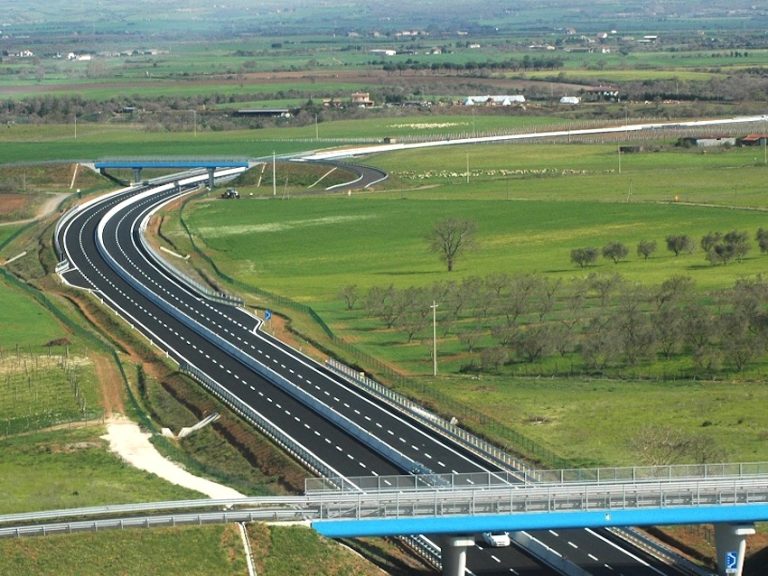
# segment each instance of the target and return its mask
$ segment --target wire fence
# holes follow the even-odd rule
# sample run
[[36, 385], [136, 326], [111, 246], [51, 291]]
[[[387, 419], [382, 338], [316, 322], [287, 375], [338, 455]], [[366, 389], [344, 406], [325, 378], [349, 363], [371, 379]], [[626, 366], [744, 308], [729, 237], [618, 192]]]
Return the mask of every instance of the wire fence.
[[575, 465], [570, 460], [562, 458], [550, 449], [491, 417], [460, 402], [419, 380], [403, 375], [384, 362], [351, 344], [335, 333], [312, 307], [248, 284], [231, 277], [219, 268], [211, 257], [198, 247], [183, 215], [185, 206], [192, 198], [188, 198], [182, 205], [179, 215], [180, 222], [192, 244], [194, 251], [213, 269], [217, 276], [236, 289], [253, 294], [268, 301], [274, 307], [289, 309], [306, 315], [312, 319], [337, 348], [363, 370], [376, 374], [381, 380], [410, 396], [414, 396], [436, 411], [459, 420], [465, 426], [483, 437], [490, 437], [506, 451], [523, 455], [541, 464], [551, 468], [567, 468]]
[[0, 434], [7, 436], [34, 431], [60, 424], [94, 421], [103, 418], [103, 410], [98, 401], [98, 387], [88, 358], [70, 356], [68, 348], [58, 346], [55, 352], [49, 346], [47, 355], [17, 348], [10, 350], [0, 350]]

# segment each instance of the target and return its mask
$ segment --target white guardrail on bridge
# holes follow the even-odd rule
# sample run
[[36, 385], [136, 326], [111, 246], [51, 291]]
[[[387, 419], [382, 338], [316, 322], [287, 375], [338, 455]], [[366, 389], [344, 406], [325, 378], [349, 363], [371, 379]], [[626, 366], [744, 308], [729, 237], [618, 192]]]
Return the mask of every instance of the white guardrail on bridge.
[[196, 516], [211, 518], [218, 514], [226, 521], [243, 521], [236, 519], [226, 519], [223, 514], [248, 513], [259, 519], [286, 518], [308, 520], [402, 518], [413, 517], [474, 516], [572, 511], [619, 510], [653, 508], [692, 507], [768, 503], [768, 476], [688, 480], [661, 480], [630, 483], [582, 483], [547, 485], [512, 485], [446, 489], [440, 487], [359, 492], [338, 491], [309, 494], [303, 496], [189, 500], [104, 506], [13, 514], [0, 516], [0, 526], [13, 524], [20, 526], [71, 518], [80, 520], [109, 517], [123, 520], [140, 515], [146, 517]]

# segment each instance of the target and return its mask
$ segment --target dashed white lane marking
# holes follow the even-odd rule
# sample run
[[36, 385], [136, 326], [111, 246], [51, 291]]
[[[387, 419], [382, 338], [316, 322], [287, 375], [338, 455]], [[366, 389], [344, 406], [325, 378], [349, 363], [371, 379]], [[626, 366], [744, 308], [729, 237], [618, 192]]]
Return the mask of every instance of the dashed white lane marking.
[[599, 559], [592, 554], [590, 554], [592, 553], [588, 554], [588, 557], [594, 561], [599, 561]]
[[571, 541], [566, 542], [573, 548], [576, 549], [578, 549], [578, 545], [577, 545]]

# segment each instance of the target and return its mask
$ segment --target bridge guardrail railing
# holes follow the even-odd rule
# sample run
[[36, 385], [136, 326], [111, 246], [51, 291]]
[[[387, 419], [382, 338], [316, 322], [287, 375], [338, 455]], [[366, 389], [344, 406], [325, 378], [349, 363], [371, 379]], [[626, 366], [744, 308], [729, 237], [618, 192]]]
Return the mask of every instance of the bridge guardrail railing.
[[527, 464], [479, 437], [461, 428], [452, 421], [447, 420], [425, 409], [415, 402], [368, 377], [364, 374], [330, 357], [326, 362], [326, 366], [351, 383], [384, 400], [394, 407], [404, 411], [424, 425], [453, 439], [463, 446], [481, 454], [499, 464], [504, 468], [515, 470], [520, 476], [518, 482], [534, 471]]
[[0, 515], [0, 526], [21, 525], [67, 519], [119, 518], [157, 516], [164, 517], [192, 513], [197, 515], [212, 512], [247, 512], [277, 516], [293, 513], [305, 520], [410, 518], [423, 517], [509, 515], [540, 512], [611, 511], [636, 509], [717, 506], [737, 506], [755, 504], [768, 505], [768, 475], [754, 479], [683, 481], [671, 481], [667, 484], [621, 484], [558, 486], [506, 486], [489, 489], [472, 487], [459, 491], [446, 491], [433, 488], [429, 491], [405, 490], [386, 492], [341, 492], [295, 496], [251, 497], [220, 499], [204, 499], [97, 506], [82, 508]]
[[[347, 477], [351, 484], [347, 489], [353, 490], [357, 488], [366, 492], [384, 492], [402, 490], [429, 491], [437, 489], [444, 490], [489, 489], [508, 486], [531, 487], [566, 487], [580, 485], [595, 486], [624, 484], [630, 486], [649, 484], [661, 486], [678, 482], [731, 481], [747, 481], [768, 477], [768, 463], [755, 463], [703, 465], [684, 465], [649, 467], [609, 468], [585, 469], [583, 475], [579, 469], [533, 471], [525, 476], [512, 471], [496, 471], [450, 474], [432, 474], [414, 475]], [[338, 491], [339, 479], [327, 477], [305, 479], [305, 494], [320, 494]]]

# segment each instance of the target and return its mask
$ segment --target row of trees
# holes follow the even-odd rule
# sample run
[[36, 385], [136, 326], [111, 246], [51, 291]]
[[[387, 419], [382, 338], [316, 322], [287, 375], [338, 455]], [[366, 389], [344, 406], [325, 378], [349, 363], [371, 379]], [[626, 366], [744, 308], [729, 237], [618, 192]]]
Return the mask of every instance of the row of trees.
[[[735, 230], [727, 233], [715, 232], [709, 232], [701, 238], [699, 245], [705, 255], [706, 260], [713, 265], [726, 264], [734, 260], [741, 262], [751, 250], [748, 232]], [[582, 268], [595, 264], [600, 254], [605, 258], [617, 263], [626, 259], [630, 251], [626, 245], [620, 242], [611, 242], [600, 249], [593, 247], [575, 248], [570, 251], [570, 261]], [[683, 253], [693, 253], [697, 245], [689, 235], [668, 235], [665, 240], [667, 250], [673, 253], [676, 257]], [[646, 260], [656, 252], [657, 246], [656, 240], [640, 240], [636, 246], [636, 254]], [[768, 252], [768, 230], [761, 228], [754, 235], [762, 254]]]
[[372, 287], [363, 295], [354, 284], [339, 291], [347, 309], [380, 321], [383, 329], [401, 335], [403, 345], [423, 340], [426, 355], [431, 348], [431, 303], [438, 302], [438, 322], [443, 340], [462, 346], [470, 357], [466, 369], [494, 372], [506, 364], [543, 362], [550, 358], [562, 358], [575, 365], [597, 372], [620, 372], [624, 368], [674, 359], [676, 365], [689, 365], [696, 373], [711, 373], [727, 368], [740, 371], [764, 355], [768, 347], [768, 282], [762, 278], [738, 281], [729, 289], [705, 295], [696, 292], [692, 278], [681, 276], [672, 277], [658, 286], [649, 287], [630, 283], [618, 275], [592, 275], [566, 282], [533, 275], [514, 276], [495, 274], [483, 278], [470, 277], [458, 282], [439, 282], [427, 287]]
[[386, 71], [421, 70], [430, 70], [434, 72], [450, 73], [452, 72], [499, 71], [509, 70], [513, 71], [540, 70], [558, 70], [564, 66], [563, 60], [558, 56], [531, 56], [526, 54], [521, 60], [510, 59], [499, 61], [487, 61], [483, 62], [469, 61], [464, 63], [447, 61], [433, 62], [409, 58], [402, 62], [383, 62], [382, 69]]

